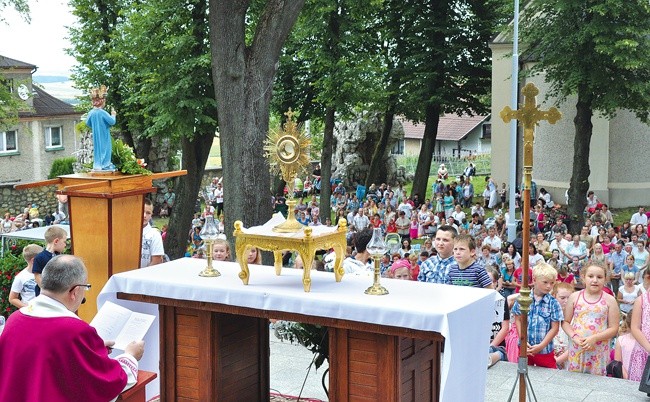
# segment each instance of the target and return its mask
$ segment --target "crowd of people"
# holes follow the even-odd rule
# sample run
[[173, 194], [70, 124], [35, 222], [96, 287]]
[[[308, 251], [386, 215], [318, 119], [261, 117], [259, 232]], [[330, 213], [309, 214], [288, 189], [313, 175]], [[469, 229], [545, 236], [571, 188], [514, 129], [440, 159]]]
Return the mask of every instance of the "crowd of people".
[[37, 203], [28, 203], [20, 214], [14, 215], [9, 212], [5, 212], [0, 222], [0, 230], [4, 233], [8, 233], [12, 232], [57, 224], [68, 224], [69, 220], [68, 199], [67, 195], [57, 194], [55, 196], [57, 200], [57, 206], [55, 210], [49, 210], [43, 215], [39, 206]]
[[[526, 347], [529, 364], [597, 375], [610, 375], [640, 381], [650, 350], [650, 261], [648, 220], [650, 215], [643, 206], [624, 224], [616, 226], [608, 206], [598, 201], [593, 192], [588, 192], [584, 225], [578, 233], [572, 233], [568, 228], [562, 207], [542, 188], [531, 210], [531, 235], [529, 244], [524, 244], [520, 231], [512, 243], [506, 239], [505, 187], [502, 192], [491, 178], [486, 178], [486, 190], [481, 197], [475, 196], [472, 176], [450, 179], [440, 170], [430, 198], [407, 194], [403, 186], [371, 185], [366, 191], [348, 188], [341, 183], [332, 183], [331, 204], [334, 218], [320, 222], [319, 196], [313, 187], [299, 189], [300, 197], [294, 211], [287, 211], [284, 195], [276, 196], [272, 204], [276, 211], [295, 214], [297, 220], [305, 225], [336, 226], [344, 217], [348, 228], [348, 245], [343, 265], [346, 274], [365, 275], [372, 271], [373, 265], [366, 247], [376, 228], [384, 235], [395, 234], [400, 238], [400, 247], [388, 248], [380, 261], [381, 276], [388, 278], [460, 286], [470, 286], [495, 289], [506, 298], [502, 321], [494, 323], [490, 341], [488, 367], [502, 360], [516, 361], [521, 347]], [[28, 267], [16, 277], [10, 295], [10, 302], [20, 308], [38, 293], [43, 266], [65, 247], [66, 233], [53, 231], [44, 250], [30, 245], [23, 251]], [[204, 258], [205, 249], [200, 232], [207, 216], [216, 217], [223, 233], [223, 182], [215, 178], [205, 192], [205, 206], [199, 208], [188, 236], [188, 256]], [[147, 201], [143, 218], [143, 266], [161, 263], [164, 257], [162, 246], [165, 230], [161, 234], [150, 226], [153, 205]], [[523, 325], [521, 309], [517, 297], [521, 287], [524, 268], [522, 258], [524, 246], [528, 251], [528, 262], [533, 301], [528, 314], [528, 343], [519, 345], [519, 329]], [[214, 261], [231, 261], [235, 258], [224, 236], [213, 244]], [[331, 250], [320, 255], [311, 268], [332, 272], [335, 258]], [[303, 263], [297, 255], [287, 251], [283, 265], [302, 268]], [[246, 256], [248, 263], [261, 264], [261, 252], [252, 247]]]
[[[401, 247], [387, 252], [379, 261], [383, 277], [443, 284], [494, 288], [507, 298], [504, 321], [494, 325], [489, 366], [500, 360], [517, 361], [519, 349], [517, 328], [521, 327], [521, 311], [516, 299], [522, 285], [523, 267], [523, 246], [528, 248], [533, 303], [529, 311], [527, 352], [530, 364], [598, 375], [612, 375], [639, 381], [650, 349], [650, 318], [645, 315], [650, 309], [650, 280], [648, 240], [648, 214], [642, 206], [626, 223], [616, 227], [608, 205], [595, 201], [594, 193], [589, 191], [584, 224], [578, 234], [570, 232], [565, 221], [567, 217], [561, 205], [552, 201], [549, 193], [542, 188], [531, 210], [531, 235], [529, 244], [523, 245], [521, 231], [512, 243], [506, 239], [507, 214], [501, 212], [505, 197], [491, 178], [487, 178], [486, 192], [480, 197], [474, 197], [471, 177], [445, 184], [444, 173], [434, 185], [434, 197], [422, 199], [417, 195], [408, 196], [401, 185], [394, 187], [384, 184], [370, 186], [364, 195], [347, 189], [341, 184], [333, 186], [331, 203], [336, 218], [326, 225], [336, 225], [341, 218], [347, 219], [349, 245], [343, 267], [347, 274], [368, 273], [373, 267], [366, 246], [372, 236], [372, 229], [379, 228], [383, 234], [396, 233], [401, 237]], [[320, 225], [318, 196], [299, 200], [294, 213], [301, 224]], [[323, 264], [316, 264], [324, 270], [332, 270], [334, 258], [332, 253], [323, 256]]]

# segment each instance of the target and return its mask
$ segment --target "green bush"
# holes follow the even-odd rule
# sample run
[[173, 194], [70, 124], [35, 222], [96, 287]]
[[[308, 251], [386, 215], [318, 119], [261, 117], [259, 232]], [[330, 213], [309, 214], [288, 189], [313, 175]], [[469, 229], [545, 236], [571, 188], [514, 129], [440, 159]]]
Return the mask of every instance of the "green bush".
[[7, 317], [17, 309], [9, 303], [8, 298], [14, 277], [27, 265], [22, 256], [23, 248], [29, 244], [37, 244], [44, 246], [43, 242], [36, 242], [24, 240], [9, 240], [4, 251], [4, 255], [0, 260], [0, 315]]
[[14, 306], [10, 304], [8, 298], [13, 280], [17, 273], [18, 273], [25, 268], [26, 264], [21, 255], [17, 255], [12, 251], [7, 250], [2, 258], [0, 258], [0, 314], [7, 317], [17, 309]]
[[64, 175], [73, 174], [74, 172], [73, 166], [76, 161], [76, 157], [66, 157], [60, 158], [54, 160], [52, 164], [50, 172], [47, 179], [53, 179], [59, 176]]

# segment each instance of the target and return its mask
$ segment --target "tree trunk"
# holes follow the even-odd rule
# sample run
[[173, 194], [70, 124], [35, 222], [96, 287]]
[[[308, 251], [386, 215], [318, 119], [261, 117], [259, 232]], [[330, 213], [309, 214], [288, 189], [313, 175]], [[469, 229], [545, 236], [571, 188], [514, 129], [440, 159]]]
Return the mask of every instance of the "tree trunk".
[[366, 189], [370, 188], [370, 185], [374, 183], [378, 185], [386, 181], [387, 176], [385, 159], [388, 151], [387, 147], [393, 125], [393, 121], [395, 113], [395, 109], [396, 97], [391, 95], [389, 101], [389, 105], [383, 117], [382, 131], [376, 145], [373, 153], [365, 183]]
[[335, 120], [335, 109], [332, 107], [327, 107], [325, 115], [325, 122], [324, 130], [323, 147], [321, 155], [321, 185], [319, 215], [320, 222], [324, 224], [327, 217], [331, 218], [331, 206], [330, 202], [331, 196], [331, 188], [330, 183], [332, 167], [332, 157], [334, 137], [333, 135]]
[[425, 127], [419, 156], [413, 183], [411, 196], [418, 194], [420, 199], [424, 200], [426, 196], [428, 181], [430, 173], [433, 152], [435, 148], [435, 144], [440, 116], [440, 106], [436, 105], [428, 105], [426, 108], [425, 123]]
[[190, 139], [184, 135], [181, 139], [183, 166], [190, 174], [180, 177], [175, 189], [176, 195], [176, 202], [171, 213], [166, 240], [164, 246], [167, 254], [171, 259], [182, 258], [186, 250], [188, 235], [193, 217], [196, 200], [201, 187], [201, 182], [214, 138], [214, 133], [205, 133]]
[[271, 202], [269, 165], [263, 154], [263, 147], [269, 126], [269, 107], [272, 86], [281, 49], [305, 1], [268, 0], [257, 24], [251, 46], [246, 46], [246, 16], [251, 1], [235, 0], [209, 0], [210, 37], [213, 77], [218, 111], [223, 165], [225, 228], [233, 249], [232, 227], [235, 220], [241, 220], [245, 227], [262, 224], [270, 218], [272, 209]]
[[569, 229], [571, 233], [579, 233], [584, 223], [584, 211], [587, 204], [586, 195], [589, 189], [590, 165], [589, 167], [590, 144], [593, 131], [593, 127], [591, 119], [593, 114], [591, 96], [585, 95], [585, 91], [579, 87], [578, 92], [578, 101], [576, 105], [576, 115], [574, 119], [575, 132], [574, 143], [573, 169], [570, 183], [568, 213], [570, 221], [570, 225]]

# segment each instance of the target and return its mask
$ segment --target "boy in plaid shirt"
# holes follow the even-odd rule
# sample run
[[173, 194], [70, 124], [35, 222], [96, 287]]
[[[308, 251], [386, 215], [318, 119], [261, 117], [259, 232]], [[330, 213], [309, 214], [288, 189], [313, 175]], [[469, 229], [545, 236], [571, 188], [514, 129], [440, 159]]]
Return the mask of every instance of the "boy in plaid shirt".
[[[547, 263], [538, 263], [533, 272], [533, 300], [528, 313], [528, 339], [527, 346], [528, 364], [550, 368], [557, 368], [554, 355], [552, 340], [559, 331], [560, 323], [564, 320], [562, 308], [557, 300], [550, 295], [557, 276], [557, 271]], [[520, 304], [516, 301], [510, 313], [516, 318], [517, 328], [522, 328]]]

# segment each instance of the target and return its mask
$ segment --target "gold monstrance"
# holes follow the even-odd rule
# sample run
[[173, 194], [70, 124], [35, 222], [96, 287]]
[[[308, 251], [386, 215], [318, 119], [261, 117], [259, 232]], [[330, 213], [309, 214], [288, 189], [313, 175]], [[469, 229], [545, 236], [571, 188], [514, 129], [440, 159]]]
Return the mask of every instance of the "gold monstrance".
[[287, 220], [273, 228], [273, 231], [283, 233], [289, 233], [301, 231], [304, 226], [295, 219], [294, 209], [296, 202], [293, 197], [296, 176], [306, 168], [309, 163], [308, 148], [310, 144], [310, 140], [297, 125], [293, 118], [294, 114], [291, 109], [285, 113], [287, 120], [283, 127], [271, 131], [268, 136], [264, 149], [271, 165], [272, 172], [280, 172], [283, 180], [287, 183], [288, 191], [287, 199], [286, 203], [288, 207]]

